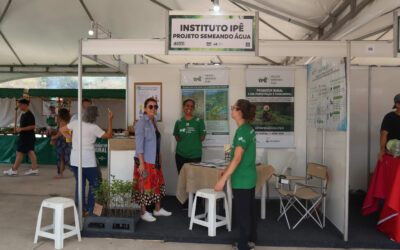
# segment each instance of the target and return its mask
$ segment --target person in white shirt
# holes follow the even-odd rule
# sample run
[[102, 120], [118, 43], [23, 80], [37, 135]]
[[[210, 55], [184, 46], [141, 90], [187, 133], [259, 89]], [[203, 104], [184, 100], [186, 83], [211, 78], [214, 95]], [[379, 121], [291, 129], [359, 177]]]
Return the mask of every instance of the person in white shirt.
[[[89, 106], [84, 109], [84, 113], [82, 119], [82, 197], [83, 207], [85, 214], [93, 212], [94, 204], [94, 198], [93, 189], [96, 189], [98, 185], [98, 172], [95, 154], [95, 142], [97, 138], [107, 139], [112, 137], [112, 125], [113, 113], [109, 110], [108, 117], [108, 129], [105, 133], [99, 126], [95, 124], [96, 119], [98, 116], [98, 110], [96, 106]], [[76, 188], [75, 195], [76, 203], [78, 203], [78, 153], [79, 155], [78, 146], [78, 134], [79, 124], [77, 120], [71, 122], [65, 127], [61, 129], [64, 136], [72, 141], [72, 147], [70, 159], [70, 163], [76, 179]], [[85, 195], [86, 179], [89, 183], [89, 189], [86, 210], [85, 207]], [[71, 137], [71, 131], [73, 132]]]

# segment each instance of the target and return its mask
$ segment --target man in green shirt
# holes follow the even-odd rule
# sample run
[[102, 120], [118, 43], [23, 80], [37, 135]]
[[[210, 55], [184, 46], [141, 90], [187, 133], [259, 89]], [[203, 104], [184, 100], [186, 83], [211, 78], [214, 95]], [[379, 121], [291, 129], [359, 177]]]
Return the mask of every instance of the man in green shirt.
[[206, 133], [204, 121], [200, 118], [194, 116], [193, 114], [195, 103], [193, 99], [188, 99], [183, 102], [183, 110], [185, 115], [181, 119], [176, 121], [173, 134], [177, 142], [175, 159], [179, 175], [179, 173], [183, 165], [188, 162], [200, 162], [202, 154], [202, 142], [205, 138]]

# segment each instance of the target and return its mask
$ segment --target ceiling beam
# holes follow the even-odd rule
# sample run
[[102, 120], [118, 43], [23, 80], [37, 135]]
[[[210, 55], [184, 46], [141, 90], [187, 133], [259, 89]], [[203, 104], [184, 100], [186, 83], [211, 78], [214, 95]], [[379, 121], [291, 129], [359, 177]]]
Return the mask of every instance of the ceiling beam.
[[163, 60], [150, 55], [145, 54], [144, 56], [145, 56], [152, 59], [160, 62], [165, 64], [169, 64], [169, 63]]
[[[289, 40], [293, 40], [292, 38], [281, 31], [267, 22], [263, 19], [259, 17], [259, 21], [263, 23], [269, 27]], [[239, 4], [231, 0], [230, 1], [230, 2], [239, 8], [244, 11], [248, 11], [246, 9]]]
[[240, 0], [229, 0], [240, 4], [241, 4], [255, 10], [259, 11], [268, 15], [272, 16], [290, 23], [301, 27], [312, 31], [317, 31], [317, 28], [304, 23], [298, 21], [291, 18], [272, 11], [268, 9], [263, 8], [253, 4]]
[[379, 40], [391, 30], [392, 29], [389, 29], [387, 30], [380, 35], [376, 40], [377, 42]]
[[84, 9], [90, 20], [94, 22], [94, 20], [89, 10], [83, 0], [79, 0], [79, 1]]
[[159, 6], [167, 10], [172, 10], [172, 9], [165, 5], [161, 3], [156, 0], [150, 0], [150, 1]]
[[21, 65], [25, 65], [24, 64], [20, 58], [11, 45], [7, 39], [2, 31], [0, 29], [0, 35], [3, 39], [9, 48], [17, 59]]
[[393, 27], [392, 23], [391, 25], [386, 26], [380, 29], [364, 35], [357, 38], [351, 40], [362, 40], [369, 37], [379, 34], [383, 32], [386, 32], [392, 29]]
[[264, 60], [273, 64], [274, 65], [281, 65], [281, 64], [275, 61], [264, 56], [260, 56], [258, 57]]
[[[3, 73], [41, 73], [62, 74], [77, 73], [78, 69], [77, 65], [72, 66], [68, 65], [0, 65], [0, 74]], [[104, 73], [109, 74], [117, 74], [122, 75], [115, 70], [110, 68], [103, 65], [83, 65], [83, 72], [86, 73], [100, 74]]]
[[0, 23], [1, 23], [5, 16], [5, 15], [9, 8], [12, 1], [13, 0], [9, 0], [6, 5], [1, 15], [0, 16]]
[[368, 5], [374, 1], [375, 0], [364, 0], [359, 4], [341, 19], [326, 32], [327, 33], [324, 32], [320, 38], [320, 40], [324, 40], [328, 38], [335, 32], [342, 28], [346, 22], [352, 19], [358, 15], [358, 13]]

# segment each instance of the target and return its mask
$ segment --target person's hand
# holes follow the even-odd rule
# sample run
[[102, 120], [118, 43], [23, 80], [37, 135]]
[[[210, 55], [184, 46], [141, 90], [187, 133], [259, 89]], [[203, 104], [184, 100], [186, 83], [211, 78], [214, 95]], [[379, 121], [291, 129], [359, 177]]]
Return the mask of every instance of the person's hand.
[[140, 163], [138, 170], [139, 174], [142, 175], [142, 174], [145, 170], [145, 166], [144, 163]]
[[57, 139], [56, 136], [52, 135], [54, 136], [51, 136], [51, 140], [56, 140]]
[[216, 184], [214, 188], [215, 191], [222, 191], [226, 181], [225, 178], [220, 178]]
[[378, 160], [381, 161], [383, 160], [383, 157], [385, 153], [385, 151], [380, 151], [378, 155]]
[[17, 128], [16, 131], [18, 133], [19, 133], [23, 130], [21, 128]]
[[113, 112], [110, 110], [109, 109], [108, 116], [108, 120], [112, 120], [114, 116]]

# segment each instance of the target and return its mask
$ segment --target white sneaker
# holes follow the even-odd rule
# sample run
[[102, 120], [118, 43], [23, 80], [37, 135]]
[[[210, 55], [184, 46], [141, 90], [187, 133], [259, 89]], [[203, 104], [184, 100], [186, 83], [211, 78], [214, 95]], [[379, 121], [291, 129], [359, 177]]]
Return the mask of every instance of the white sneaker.
[[156, 221], [156, 218], [152, 216], [152, 214], [146, 211], [145, 214], [141, 215], [141, 219], [148, 222], [152, 222]]
[[32, 169], [28, 170], [28, 171], [23, 174], [25, 175], [38, 175], [39, 174], [39, 170], [37, 169], [35, 170]]
[[18, 175], [18, 171], [13, 171], [13, 169], [11, 168], [8, 170], [3, 171], [4, 176], [5, 175], [12, 176], [17, 176]]
[[158, 211], [154, 210], [153, 213], [154, 216], [171, 216], [172, 214], [172, 212], [166, 211], [166, 210], [162, 208]]

